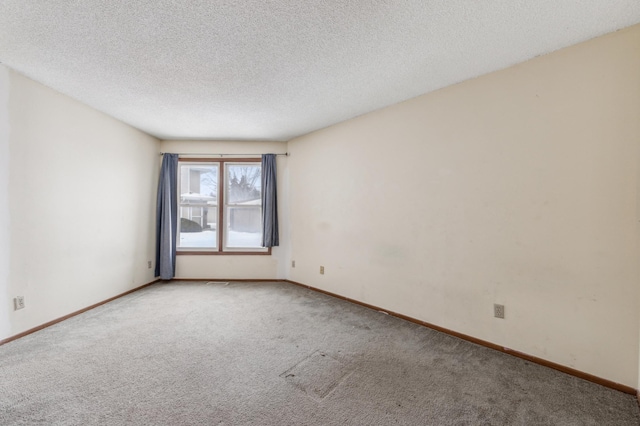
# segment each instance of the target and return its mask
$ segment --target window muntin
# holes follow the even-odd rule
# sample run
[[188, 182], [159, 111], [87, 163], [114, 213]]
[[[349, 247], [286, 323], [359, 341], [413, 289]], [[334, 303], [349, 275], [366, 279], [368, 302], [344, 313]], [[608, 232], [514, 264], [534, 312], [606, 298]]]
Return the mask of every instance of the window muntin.
[[227, 160], [181, 159], [178, 168], [179, 207], [178, 240], [177, 249], [179, 254], [270, 254], [271, 249], [262, 247], [261, 195], [261, 163], [258, 159]]

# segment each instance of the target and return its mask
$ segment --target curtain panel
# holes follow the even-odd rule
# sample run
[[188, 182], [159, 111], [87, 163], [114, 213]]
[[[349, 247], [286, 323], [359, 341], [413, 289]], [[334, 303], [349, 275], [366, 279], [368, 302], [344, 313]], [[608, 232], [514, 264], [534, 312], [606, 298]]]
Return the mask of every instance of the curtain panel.
[[276, 158], [276, 154], [264, 154], [261, 161], [262, 171], [262, 228], [263, 232], [262, 247], [273, 247], [279, 245], [278, 218], [277, 207]]
[[168, 154], [164, 153], [163, 157], [159, 180], [157, 198], [156, 245], [156, 253], [155, 276], [159, 277], [163, 280], [170, 280], [175, 276], [175, 272], [177, 237], [177, 211], [178, 207], [177, 192], [177, 176], [178, 154]]

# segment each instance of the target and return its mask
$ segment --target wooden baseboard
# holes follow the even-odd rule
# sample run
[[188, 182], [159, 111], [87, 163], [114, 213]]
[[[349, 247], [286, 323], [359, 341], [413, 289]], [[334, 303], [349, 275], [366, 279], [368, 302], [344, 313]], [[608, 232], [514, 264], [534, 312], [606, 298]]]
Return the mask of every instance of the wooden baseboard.
[[227, 278], [179, 278], [175, 277], [170, 281], [176, 281], [199, 282], [284, 282], [284, 280], [278, 279], [249, 279]]
[[461, 333], [423, 321], [356, 300], [304, 284], [289, 280], [281, 280], [283, 281], [318, 292], [368, 308], [387, 313], [395, 317], [433, 329], [458, 338], [526, 360], [594, 383], [632, 395], [636, 395], [640, 404], [640, 391], [632, 387], [612, 381], [553, 362], [514, 350], [486, 341]]
[[0, 346], [25, 336], [41, 330], [55, 324], [92, 309], [139, 290], [149, 286], [161, 280], [156, 278], [156, 280], [125, 292], [87, 307], [71, 313], [62, 317], [53, 320], [15, 335], [2, 340], [0, 340]]

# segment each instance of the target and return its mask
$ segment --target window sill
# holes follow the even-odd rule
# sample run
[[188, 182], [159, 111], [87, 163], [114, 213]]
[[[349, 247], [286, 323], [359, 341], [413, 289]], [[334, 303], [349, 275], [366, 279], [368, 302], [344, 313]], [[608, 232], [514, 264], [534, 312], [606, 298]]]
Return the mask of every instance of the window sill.
[[180, 250], [175, 253], [178, 255], [236, 255], [240, 256], [253, 255], [271, 255], [271, 247], [266, 251], [198, 251]]

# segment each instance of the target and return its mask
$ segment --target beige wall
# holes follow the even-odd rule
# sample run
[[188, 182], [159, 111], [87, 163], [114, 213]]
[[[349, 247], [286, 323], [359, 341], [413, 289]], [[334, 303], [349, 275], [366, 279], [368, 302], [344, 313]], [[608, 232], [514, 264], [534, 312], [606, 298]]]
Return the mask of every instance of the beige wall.
[[0, 339], [4, 336], [8, 336], [10, 332], [9, 312], [12, 305], [9, 289], [10, 235], [9, 196], [9, 128], [8, 110], [9, 88], [9, 70], [0, 64]]
[[[637, 203], [640, 133], [640, 25], [366, 115], [291, 141], [289, 151], [292, 260], [297, 261], [289, 276], [295, 280], [631, 386], [638, 386], [639, 263], [638, 212]], [[506, 320], [493, 319], [493, 302], [506, 305]], [[325, 275], [318, 274], [320, 264], [326, 267]]]
[[[178, 255], [176, 263], [176, 278], [233, 279], [276, 279], [285, 278], [288, 271], [287, 264], [289, 257], [289, 251], [287, 225], [288, 197], [287, 191], [288, 171], [287, 156], [277, 156], [279, 217], [280, 221], [280, 246], [272, 248], [272, 256], [254, 255]], [[287, 144], [283, 142], [223, 141], [178, 141], [161, 141], [161, 151], [185, 154], [246, 154], [287, 153]]]
[[[157, 184], [159, 141], [147, 135], [3, 67], [1, 72], [8, 77], [8, 85], [1, 86], [0, 107], [8, 110], [9, 138], [9, 183], [10, 243], [9, 280], [0, 318], [8, 311], [10, 326], [0, 334], [0, 339], [16, 334], [154, 280], [153, 269], [147, 269], [147, 260], [154, 259], [154, 231], [155, 197]], [[17, 295], [24, 295], [26, 309], [14, 311], [10, 301]], [[7, 259], [1, 244], [4, 237], [0, 233], [0, 259]], [[0, 185], [6, 182], [4, 167]]]

